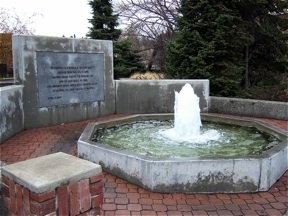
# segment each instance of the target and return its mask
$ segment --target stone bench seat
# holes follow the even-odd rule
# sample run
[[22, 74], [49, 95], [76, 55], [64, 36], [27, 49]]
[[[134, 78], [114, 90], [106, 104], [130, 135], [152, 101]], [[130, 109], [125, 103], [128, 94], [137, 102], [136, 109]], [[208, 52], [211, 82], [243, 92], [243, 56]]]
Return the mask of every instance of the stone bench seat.
[[87, 213], [95, 215], [100, 214], [100, 207], [103, 202], [103, 180], [102, 169], [100, 165], [60, 152], [16, 163], [2, 168], [2, 189], [4, 204], [10, 215], [77, 215]]

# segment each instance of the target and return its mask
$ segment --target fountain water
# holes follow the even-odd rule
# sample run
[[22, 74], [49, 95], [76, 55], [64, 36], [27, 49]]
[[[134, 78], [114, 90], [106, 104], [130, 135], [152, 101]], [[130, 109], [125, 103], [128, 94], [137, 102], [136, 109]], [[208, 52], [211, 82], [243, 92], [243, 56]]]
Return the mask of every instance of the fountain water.
[[221, 135], [215, 130], [209, 130], [204, 133], [201, 133], [201, 125], [202, 127], [200, 112], [199, 101], [199, 97], [195, 94], [192, 86], [188, 83], [184, 85], [179, 93], [175, 91], [174, 114], [174, 127], [170, 129], [160, 131], [160, 134], [169, 139], [173, 140], [190, 142], [197, 143], [201, 143], [203, 144], [210, 140], [217, 140]]
[[185, 84], [179, 93], [175, 91], [174, 117], [174, 126], [173, 130], [176, 135], [177, 133], [177, 136], [182, 137], [185, 139], [189, 139], [193, 137], [201, 135], [200, 134], [200, 128], [202, 125], [200, 115], [199, 100], [198, 96], [194, 94], [194, 90], [190, 84]]

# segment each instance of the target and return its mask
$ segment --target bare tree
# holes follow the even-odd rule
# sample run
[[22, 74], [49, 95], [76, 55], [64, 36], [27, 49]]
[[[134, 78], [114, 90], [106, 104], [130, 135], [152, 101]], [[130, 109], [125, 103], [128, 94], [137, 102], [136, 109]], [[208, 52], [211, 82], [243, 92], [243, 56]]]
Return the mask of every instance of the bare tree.
[[22, 34], [26, 34], [30, 35], [34, 32], [32, 31], [34, 30], [29, 27], [33, 22], [33, 18], [37, 15], [35, 14], [30, 15], [32, 16], [26, 17], [21, 17], [15, 13], [10, 11], [10, 10], [2, 8], [0, 8], [0, 32], [3, 33], [9, 33]]
[[160, 33], [170, 31], [168, 32], [174, 33], [176, 24], [176, 19], [178, 15], [178, 11], [180, 0], [122, 0], [122, 2], [117, 5], [118, 11], [123, 20], [127, 22], [131, 26], [139, 30], [138, 31], [139, 35], [151, 38], [152, 39], [156, 39]]
[[28, 17], [21, 17], [17, 15], [17, 14], [6, 9], [0, 7], [0, 63], [1, 67], [0, 72], [0, 77], [13, 77], [12, 52], [12, 34], [26, 34], [31, 35], [33, 31], [29, 26], [33, 23], [32, 17], [33, 19], [36, 14], [34, 14]]
[[176, 24], [176, 20], [179, 15], [178, 9], [180, 5], [180, 0], [122, 0], [116, 7], [121, 18], [124, 23], [127, 27], [126, 36], [132, 37], [131, 32], [137, 37], [149, 39], [150, 43], [146, 43], [146, 47], [139, 47], [141, 51], [145, 51], [147, 55], [147, 50], [150, 50], [150, 55], [149, 59], [146, 59], [148, 71], [152, 69], [153, 65], [163, 71], [165, 67], [164, 68], [165, 48], [166, 44], [174, 37], [175, 33]]

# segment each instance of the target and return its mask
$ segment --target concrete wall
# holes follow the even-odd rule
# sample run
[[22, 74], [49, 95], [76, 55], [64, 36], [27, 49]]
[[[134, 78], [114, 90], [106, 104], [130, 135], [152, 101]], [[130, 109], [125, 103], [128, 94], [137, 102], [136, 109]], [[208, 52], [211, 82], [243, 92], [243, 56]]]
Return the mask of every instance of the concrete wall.
[[24, 129], [24, 118], [23, 111], [22, 94], [23, 86], [19, 85], [15, 86], [13, 85], [11, 86], [1, 87], [0, 90], [0, 102], [1, 100], [0, 107], [1, 112], [0, 115], [0, 143], [1, 143], [18, 132]]
[[186, 83], [190, 83], [194, 89], [195, 94], [199, 97], [200, 101], [200, 107], [203, 113], [204, 112], [208, 111], [209, 87], [209, 80], [116, 80], [116, 113], [167, 113], [174, 112], [174, 107], [175, 91], [179, 92]]
[[[194, 88], [197, 95], [203, 95], [200, 98], [202, 112], [207, 112], [209, 103], [209, 112], [235, 115], [288, 120], [288, 103], [267, 101], [217, 97], [209, 97], [209, 83], [206, 81], [202, 82], [195, 80], [180, 80], [144, 81], [116, 80], [116, 92], [113, 83], [109, 92], [109, 102], [94, 102], [83, 104], [73, 104], [69, 106], [65, 106], [45, 108], [38, 109], [36, 106], [29, 109], [30, 104], [38, 98], [33, 99], [31, 95], [36, 97], [35, 92], [31, 92], [30, 98], [28, 94], [25, 101], [22, 91], [24, 86], [20, 85], [5, 86], [0, 88], [0, 139], [1, 143], [5, 140], [22, 130], [33, 123], [33, 126], [42, 125], [41, 121], [45, 120], [45, 125], [49, 125], [58, 123], [87, 119], [115, 112], [115, 105], [116, 107], [116, 113], [169, 113], [173, 112], [174, 100], [174, 91], [179, 91], [186, 82], [191, 83]], [[24, 115], [24, 104], [26, 104], [26, 115]], [[35, 111], [43, 112], [34, 114]], [[115, 104], [115, 94], [116, 95], [116, 106]], [[108, 110], [103, 110], [105, 106]], [[49, 116], [52, 118], [49, 120]]]
[[234, 115], [245, 116], [264, 118], [270, 118], [275, 119], [288, 120], [288, 103], [282, 102], [268, 101], [260, 100], [242, 99], [234, 98], [214, 97], [210, 97], [209, 104], [209, 112], [213, 113], [228, 114]]
[[[62, 38], [38, 36], [33, 36], [13, 35], [13, 59], [15, 82], [24, 86], [23, 91], [23, 104], [25, 120], [24, 127], [27, 128], [45, 126], [94, 118], [104, 115], [110, 114], [115, 112], [115, 88], [113, 78], [113, 50], [112, 41], [80, 39]], [[104, 52], [104, 101], [95, 101], [83, 103], [76, 103], [65, 105], [38, 108], [37, 103], [37, 71], [36, 52], [40, 51], [66, 52], [95, 53]]]

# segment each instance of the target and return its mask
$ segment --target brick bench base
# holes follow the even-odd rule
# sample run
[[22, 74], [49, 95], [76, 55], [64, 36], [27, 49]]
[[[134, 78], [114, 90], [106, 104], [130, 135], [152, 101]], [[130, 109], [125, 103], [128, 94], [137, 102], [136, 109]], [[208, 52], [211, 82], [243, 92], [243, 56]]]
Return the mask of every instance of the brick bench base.
[[4, 173], [2, 173], [2, 193], [5, 207], [7, 208], [10, 215], [21, 215], [26, 216], [35, 215], [39, 216], [46, 215], [86, 215], [99, 215], [101, 205], [103, 202], [103, 185], [104, 185], [102, 172], [91, 177], [80, 179], [76, 181], [69, 181], [64, 184], [63, 182], [58, 186], [50, 190], [41, 193], [34, 192], [21, 184], [20, 181], [15, 181]]
[[57, 215], [77, 215], [85, 213], [93, 213], [93, 215], [100, 215], [100, 207], [103, 202], [103, 179], [102, 175], [98, 175], [91, 178], [82, 180], [71, 184], [58, 187], [54, 190], [38, 194], [30, 191], [26, 188], [16, 183], [12, 180], [2, 176], [2, 192], [5, 206], [10, 213], [17, 215], [40, 215], [54, 214]]

